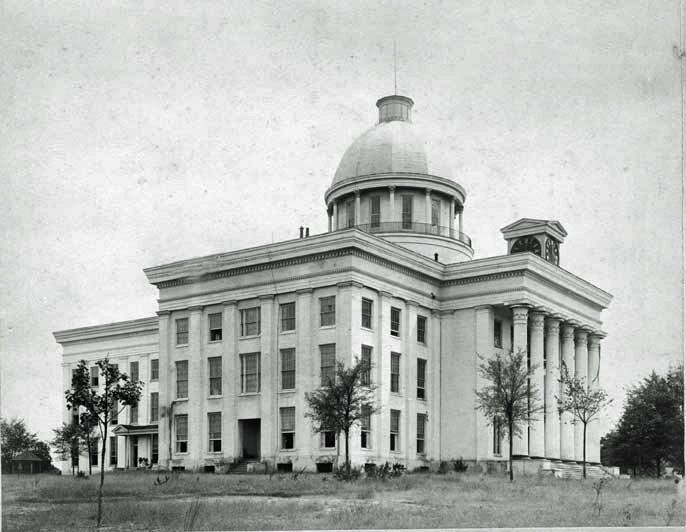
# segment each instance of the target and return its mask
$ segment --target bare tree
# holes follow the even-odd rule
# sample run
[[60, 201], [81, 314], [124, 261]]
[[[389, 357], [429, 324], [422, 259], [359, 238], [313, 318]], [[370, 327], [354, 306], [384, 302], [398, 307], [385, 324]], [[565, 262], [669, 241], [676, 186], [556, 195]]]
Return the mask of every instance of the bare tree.
[[562, 386], [562, 397], [557, 399], [560, 413], [565, 412], [570, 412], [573, 417], [573, 423], [583, 423], [583, 461], [582, 466], [583, 478], [586, 479], [586, 450], [587, 446], [586, 439], [587, 429], [588, 423], [598, 416], [601, 410], [610, 404], [613, 401], [607, 397], [607, 392], [601, 389], [593, 389], [587, 388], [585, 379], [570, 375], [567, 365], [563, 363], [561, 370], [560, 382]]
[[513, 452], [513, 440], [514, 436], [522, 433], [522, 425], [532, 420], [532, 415], [544, 408], [539, 402], [539, 393], [536, 387], [530, 382], [530, 378], [538, 367], [534, 365], [527, 367], [526, 351], [519, 349], [517, 353], [510, 352], [505, 355], [497, 353], [494, 358], [486, 360], [479, 356], [483, 362], [478, 366], [478, 372], [489, 384], [475, 391], [477, 402], [476, 408], [486, 416], [489, 424], [500, 423], [507, 426], [509, 445], [509, 479], [513, 480], [512, 456]]

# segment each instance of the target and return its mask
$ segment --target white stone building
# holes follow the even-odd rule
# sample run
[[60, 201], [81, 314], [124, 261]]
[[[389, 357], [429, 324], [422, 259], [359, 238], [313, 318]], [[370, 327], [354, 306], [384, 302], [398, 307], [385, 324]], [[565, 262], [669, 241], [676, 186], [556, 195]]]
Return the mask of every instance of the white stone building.
[[[582, 460], [581, 430], [556, 411], [560, 362], [598, 387], [602, 310], [610, 304], [611, 295], [559, 267], [560, 248], [567, 233], [558, 221], [522, 219], [502, 229], [508, 254], [473, 260], [471, 241], [462, 231], [466, 192], [438, 157], [429, 153], [411, 121], [412, 99], [391, 95], [378, 101], [379, 123], [356, 140], [344, 154], [325, 199], [329, 223], [328, 233], [149, 268], [144, 272], [160, 292], [157, 317], [54, 333], [64, 350], [63, 387], [69, 388], [72, 369], [81, 358], [95, 361], [106, 356], [146, 383], [139, 408], [124, 410], [108, 440], [108, 467], [135, 467], [143, 457], [162, 466], [203, 470], [239, 460], [259, 460], [311, 469], [327, 467], [337, 453], [334, 435], [315, 433], [306, 414], [305, 393], [317, 388], [338, 360], [350, 365], [356, 357], [370, 359], [377, 409], [350, 438], [353, 464], [401, 462], [412, 468], [457, 458], [487, 464], [508, 459], [505, 431], [493, 426], [475, 408], [478, 356], [488, 357], [499, 351], [525, 349], [538, 369], [533, 379], [545, 399], [545, 410], [514, 443], [516, 457], [571, 462]], [[590, 426], [587, 460], [599, 463], [598, 425]]]

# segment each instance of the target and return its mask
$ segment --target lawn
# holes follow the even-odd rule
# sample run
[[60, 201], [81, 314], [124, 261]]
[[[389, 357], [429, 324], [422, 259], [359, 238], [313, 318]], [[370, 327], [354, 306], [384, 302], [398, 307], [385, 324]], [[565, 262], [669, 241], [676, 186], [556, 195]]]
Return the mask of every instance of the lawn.
[[[166, 475], [149, 472], [117, 472], [106, 475], [103, 529], [112, 531], [135, 530], [217, 530], [425, 528], [502, 527], [633, 526], [686, 525], [686, 512], [683, 493], [672, 480], [608, 480], [599, 485], [597, 481], [560, 480], [548, 477], [522, 477], [511, 483], [503, 476], [460, 473], [437, 474], [419, 473], [384, 480], [370, 478], [344, 483], [324, 474], [236, 475], [174, 473], [163, 484]], [[83, 478], [47, 475], [26, 476], [2, 475], [2, 530], [6, 532], [22, 530], [71, 531], [94, 530], [98, 477]]]

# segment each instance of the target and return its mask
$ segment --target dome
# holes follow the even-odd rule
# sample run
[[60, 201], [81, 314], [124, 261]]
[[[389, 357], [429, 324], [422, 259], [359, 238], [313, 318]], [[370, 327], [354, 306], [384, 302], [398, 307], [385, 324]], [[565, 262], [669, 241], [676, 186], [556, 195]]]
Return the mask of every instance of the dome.
[[332, 185], [351, 178], [369, 175], [395, 173], [423, 174], [452, 179], [451, 169], [440, 156], [432, 152], [425, 142], [423, 137], [411, 120], [412, 99], [397, 95], [383, 98], [376, 103], [379, 108], [379, 123], [361, 135], [345, 152], [337, 168]]

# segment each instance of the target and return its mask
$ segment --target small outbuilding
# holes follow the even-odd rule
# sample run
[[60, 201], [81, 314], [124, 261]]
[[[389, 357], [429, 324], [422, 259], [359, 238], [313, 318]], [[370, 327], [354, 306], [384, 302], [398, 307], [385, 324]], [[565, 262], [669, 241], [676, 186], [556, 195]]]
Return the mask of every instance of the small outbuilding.
[[25, 451], [12, 459], [12, 473], [23, 473], [34, 474], [43, 472], [44, 468], [44, 461], [33, 453], [29, 451]]

